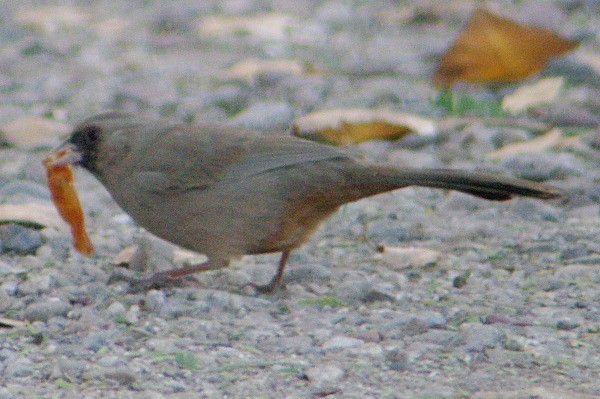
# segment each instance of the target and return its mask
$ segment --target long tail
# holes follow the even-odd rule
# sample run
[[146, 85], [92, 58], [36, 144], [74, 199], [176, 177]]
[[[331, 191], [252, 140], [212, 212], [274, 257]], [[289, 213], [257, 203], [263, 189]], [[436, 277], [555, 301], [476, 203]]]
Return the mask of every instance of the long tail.
[[374, 165], [362, 171], [368, 171], [369, 179], [361, 179], [359, 185], [363, 187], [360, 198], [408, 186], [417, 186], [456, 190], [489, 200], [502, 201], [508, 200], [515, 196], [522, 196], [543, 199], [551, 199], [563, 196], [562, 191], [554, 187], [521, 179], [500, 176], [478, 172], [444, 169], [402, 169], [385, 166]]

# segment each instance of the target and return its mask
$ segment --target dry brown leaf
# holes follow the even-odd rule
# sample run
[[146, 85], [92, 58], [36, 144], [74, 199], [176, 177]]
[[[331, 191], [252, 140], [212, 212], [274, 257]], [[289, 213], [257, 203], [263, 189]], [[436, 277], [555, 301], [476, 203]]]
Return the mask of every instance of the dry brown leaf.
[[396, 140], [412, 132], [427, 136], [431, 136], [437, 133], [436, 124], [431, 120], [415, 115], [387, 110], [350, 109], [335, 109], [315, 112], [299, 118], [293, 123], [292, 130], [294, 135], [320, 141], [341, 145], [358, 143], [370, 140]]
[[134, 245], [126, 247], [122, 250], [112, 259], [111, 263], [114, 265], [125, 265], [129, 264], [132, 258], [138, 249], [138, 246]]
[[558, 128], [554, 128], [545, 134], [528, 141], [515, 143], [507, 145], [497, 150], [487, 154], [488, 158], [500, 160], [508, 158], [516, 155], [542, 152], [560, 144], [562, 136], [562, 130]]
[[464, 81], [474, 83], [498, 83], [519, 81], [541, 70], [549, 59], [563, 54], [575, 48], [578, 43], [572, 40], [566, 39], [551, 31], [541, 28], [522, 24], [499, 16], [481, 8], [475, 10], [466, 26], [449, 50], [443, 55], [434, 77], [435, 86], [448, 88], [458, 81]]
[[385, 263], [392, 268], [397, 269], [403, 269], [411, 267], [425, 267], [435, 265], [442, 259], [443, 255], [441, 252], [427, 248], [409, 247], [404, 248], [402, 247], [384, 246], [378, 249]]
[[550, 103], [557, 99], [564, 82], [564, 77], [553, 77], [542, 79], [531, 85], [522, 86], [513, 92], [505, 96], [502, 101], [502, 106], [503, 110], [512, 114], [516, 114], [526, 110], [532, 106]]
[[15, 223], [35, 226], [40, 228], [47, 227], [52, 227], [61, 230], [65, 230], [66, 226], [62, 220], [54, 207], [48, 205], [34, 204], [4, 204], [0, 206], [0, 224], [11, 223]]
[[294, 74], [298, 75], [303, 73], [306, 71], [303, 65], [298, 60], [262, 60], [251, 58], [239, 62], [225, 70], [220, 76], [224, 79], [233, 79], [246, 81], [250, 83], [254, 83], [259, 75], [265, 73]]
[[65, 124], [47, 119], [38, 117], [25, 117], [10, 122], [0, 127], [0, 133], [5, 139], [9, 143], [23, 149], [31, 149], [43, 147], [52, 147], [59, 143], [61, 138], [66, 135], [71, 131], [71, 127]]
[[286, 38], [288, 30], [292, 25], [293, 19], [290, 15], [278, 13], [263, 13], [250, 16], [209, 16], [202, 21], [198, 28], [199, 33], [204, 36], [218, 36], [236, 34], [241, 34], [250, 35], [262, 40], [271, 40], [278, 41]]
[[8, 318], [0, 317], [0, 328], [22, 328], [27, 326], [28, 324], [29, 323], [18, 320]]

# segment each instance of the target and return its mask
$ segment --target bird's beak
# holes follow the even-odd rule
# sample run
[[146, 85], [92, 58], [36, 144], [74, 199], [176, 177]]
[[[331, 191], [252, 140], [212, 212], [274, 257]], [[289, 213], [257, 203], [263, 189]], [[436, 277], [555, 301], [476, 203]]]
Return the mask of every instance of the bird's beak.
[[80, 162], [82, 158], [81, 154], [72, 143], [66, 142], [52, 152], [48, 157], [43, 160], [44, 165], [48, 167], [55, 166], [63, 166], [67, 165], [76, 164]]

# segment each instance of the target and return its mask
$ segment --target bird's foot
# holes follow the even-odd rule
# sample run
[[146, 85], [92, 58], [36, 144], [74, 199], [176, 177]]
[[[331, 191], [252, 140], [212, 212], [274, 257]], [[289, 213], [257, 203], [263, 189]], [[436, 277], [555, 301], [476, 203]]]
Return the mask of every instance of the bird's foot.
[[136, 273], [124, 268], [119, 268], [112, 273], [108, 281], [108, 285], [119, 281], [123, 281], [129, 283], [128, 293], [137, 293], [147, 291], [152, 289], [156, 289], [176, 287], [183, 287], [187, 283], [191, 282], [196, 285], [199, 284], [197, 280], [191, 276], [179, 277], [171, 277], [169, 271], [163, 272], [158, 272], [150, 276], [138, 276]]
[[279, 282], [275, 282], [271, 281], [270, 283], [263, 285], [261, 285], [253, 283], [250, 283], [246, 286], [249, 286], [253, 288], [257, 293], [262, 294], [272, 294], [286, 290], [286, 286], [283, 284]]

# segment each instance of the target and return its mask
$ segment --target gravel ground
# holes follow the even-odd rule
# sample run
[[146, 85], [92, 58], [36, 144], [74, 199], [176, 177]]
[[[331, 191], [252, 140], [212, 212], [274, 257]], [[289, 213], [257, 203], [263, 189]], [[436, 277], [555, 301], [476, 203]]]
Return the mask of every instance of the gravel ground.
[[[199, 284], [129, 295], [126, 283], [108, 283], [114, 257], [125, 247], [137, 245], [147, 268], [171, 266], [172, 248], [137, 228], [90, 175], [76, 171], [76, 179], [97, 254], [89, 259], [74, 253], [65, 231], [12, 224], [0, 226], [0, 311], [3, 317], [32, 322], [28, 327], [0, 328], [0, 398], [308, 398], [591, 398], [600, 396], [600, 244], [597, 237], [600, 230], [600, 74], [577, 56], [578, 52], [599, 56], [600, 4], [596, 1], [492, 1], [492, 6], [525, 22], [540, 24], [569, 36], [585, 35], [587, 41], [573, 54], [551, 63], [543, 74], [565, 76], [567, 83], [559, 101], [517, 118], [496, 119], [492, 106], [512, 87], [491, 89], [462, 86], [456, 89], [472, 108], [444, 108], [430, 82], [436, 59], [455, 36], [473, 4], [467, 1], [401, 1], [232, 0], [224, 1], [5, 1], [0, 4], [0, 129], [16, 119], [40, 115], [66, 125], [109, 108], [190, 121], [211, 120], [283, 134], [293, 119], [315, 110], [343, 107], [389, 108], [423, 115], [439, 121], [442, 131], [436, 139], [409, 138], [400, 142], [373, 142], [360, 145], [355, 150], [382, 162], [400, 165], [483, 169], [530, 178], [559, 186], [567, 192], [564, 200], [549, 202], [521, 199], [495, 204], [461, 194], [409, 188], [347, 205], [326, 223], [310, 242], [292, 255], [285, 279], [287, 290], [263, 296], [244, 288], [247, 282], [266, 283], [274, 272], [278, 256], [245, 257], [226, 270], [198, 275]], [[0, 202], [51, 205], [41, 161], [48, 149], [0, 147]], [[504, 145], [540, 134], [533, 126], [561, 126], [574, 139], [570, 145], [493, 162], [484, 155]], [[228, 79], [222, 71], [239, 61], [250, 57], [262, 59], [298, 59], [316, 73], [266, 72], [250, 79]], [[281, 16], [259, 23], [255, 31], [209, 34], [211, 17], [255, 14], [273, 12]], [[417, 249], [401, 255], [375, 250], [381, 246]]]

